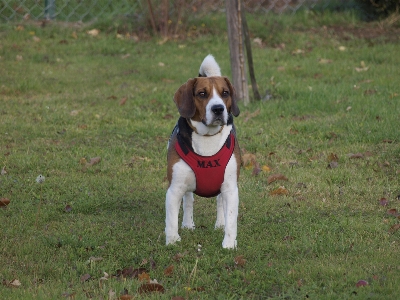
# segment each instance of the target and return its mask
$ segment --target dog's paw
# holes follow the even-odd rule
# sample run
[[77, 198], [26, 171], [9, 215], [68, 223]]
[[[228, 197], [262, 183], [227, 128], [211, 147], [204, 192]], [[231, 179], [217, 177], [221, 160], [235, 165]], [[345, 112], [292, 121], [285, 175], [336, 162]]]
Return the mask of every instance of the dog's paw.
[[224, 229], [224, 223], [215, 223], [215, 229]]
[[195, 229], [195, 225], [192, 221], [191, 223], [182, 223], [182, 224], [181, 228], [185, 229], [189, 229], [193, 230]]
[[175, 235], [171, 236], [166, 236], [166, 245], [174, 244], [179, 241], [181, 241], [181, 237], [178, 235]]
[[228, 249], [233, 249], [237, 248], [237, 241], [235, 240], [229, 240], [225, 238], [224, 239], [222, 245], [223, 248]]

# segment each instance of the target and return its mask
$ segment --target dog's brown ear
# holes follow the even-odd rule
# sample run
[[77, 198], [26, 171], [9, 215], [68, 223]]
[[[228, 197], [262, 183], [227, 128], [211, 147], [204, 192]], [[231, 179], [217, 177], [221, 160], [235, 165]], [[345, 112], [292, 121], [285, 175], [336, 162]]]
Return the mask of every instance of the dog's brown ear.
[[240, 113], [240, 111], [237, 102], [237, 97], [236, 92], [233, 86], [227, 77], [224, 77], [225, 80], [229, 87], [232, 101], [231, 108], [231, 112], [236, 118]]
[[176, 105], [181, 116], [185, 118], [191, 118], [195, 115], [196, 109], [194, 101], [193, 90], [196, 79], [194, 78], [195, 79], [190, 79], [177, 90], [174, 96], [174, 101]]

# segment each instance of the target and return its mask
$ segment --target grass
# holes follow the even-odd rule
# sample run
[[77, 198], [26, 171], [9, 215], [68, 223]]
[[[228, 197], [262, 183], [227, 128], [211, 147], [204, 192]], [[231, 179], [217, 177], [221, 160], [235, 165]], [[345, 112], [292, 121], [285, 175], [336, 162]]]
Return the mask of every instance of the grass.
[[[390, 228], [399, 222], [387, 209], [399, 209], [400, 179], [399, 117], [400, 106], [398, 41], [388, 40], [383, 36], [367, 40], [332, 30], [337, 26], [370, 30], [372, 25], [360, 22], [351, 13], [329, 14], [299, 13], [292, 16], [248, 16], [253, 38], [262, 37], [262, 46], [252, 45], [258, 83], [263, 96], [267, 88], [273, 99], [240, 106], [241, 114], [236, 120], [241, 146], [246, 153], [253, 154], [260, 167], [272, 170], [253, 175], [254, 164], [243, 166], [240, 180], [240, 208], [237, 251], [228, 251], [221, 248], [223, 233], [213, 229], [216, 201], [196, 198], [195, 215], [196, 231], [181, 230], [182, 243], [166, 247], [164, 233], [164, 203], [166, 188], [166, 143], [178, 116], [172, 97], [177, 88], [189, 78], [196, 75], [201, 60], [209, 53], [214, 54], [225, 75], [231, 74], [223, 15], [193, 21], [200, 31], [209, 32], [196, 38], [158, 43], [157, 39], [142, 40], [120, 39], [111, 33], [92, 37], [85, 32], [92, 28], [37, 27], [32, 23], [0, 25], [0, 44], [0, 152], [1, 156], [0, 197], [10, 199], [10, 204], [0, 211], [0, 294], [2, 299], [111, 298], [117, 298], [125, 291], [138, 298], [167, 299], [178, 296], [193, 299], [299, 299], [346, 299], [356, 295], [361, 299], [388, 299], [399, 293], [398, 279], [400, 271], [398, 263], [399, 232]], [[141, 267], [165, 288], [165, 294], [138, 295], [139, 280], [114, 278], [118, 269]], [[274, 173], [284, 174], [289, 180], [267, 183], [267, 178]], [[270, 196], [282, 184], [290, 193], [285, 196]], [[34, 179], [42, 173], [47, 179], [40, 186]], [[99, 156], [102, 162], [89, 166], [84, 164]], [[358, 280], [367, 280], [368, 286], [356, 287]], [[14, 289], [11, 283], [15, 278], [22, 284]], [[378, 205], [381, 198], [387, 198], [388, 206]], [[109, 274], [108, 280], [100, 280], [104, 271]], [[369, 70], [358, 72], [354, 68], [363, 66]], [[354, 153], [363, 153], [362, 158], [351, 158]], [[338, 157], [336, 165], [332, 163], [332, 153]], [[172, 264], [173, 273], [164, 272]], [[84, 281], [86, 273], [92, 278]]]

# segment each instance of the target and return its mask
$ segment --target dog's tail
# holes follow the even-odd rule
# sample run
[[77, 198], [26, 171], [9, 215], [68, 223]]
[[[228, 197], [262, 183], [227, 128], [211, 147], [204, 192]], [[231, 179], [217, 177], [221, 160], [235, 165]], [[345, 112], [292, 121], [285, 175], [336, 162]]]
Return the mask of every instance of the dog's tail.
[[199, 71], [199, 77], [206, 77], [217, 76], [221, 76], [221, 71], [219, 66], [214, 57], [210, 54], [207, 56], [206, 56], [201, 65]]

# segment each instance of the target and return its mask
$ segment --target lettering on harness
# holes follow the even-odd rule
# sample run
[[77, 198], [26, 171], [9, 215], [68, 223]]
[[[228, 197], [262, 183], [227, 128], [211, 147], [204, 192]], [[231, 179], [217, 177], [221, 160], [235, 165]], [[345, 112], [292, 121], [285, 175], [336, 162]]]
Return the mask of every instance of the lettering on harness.
[[216, 159], [218, 160], [212, 160], [214, 161], [208, 160], [209, 161], [201, 160], [203, 161], [198, 160], [197, 163], [197, 167], [200, 168], [212, 168], [219, 167], [221, 166], [219, 162], [220, 159]]

